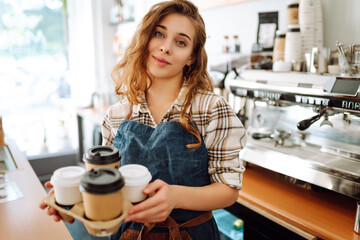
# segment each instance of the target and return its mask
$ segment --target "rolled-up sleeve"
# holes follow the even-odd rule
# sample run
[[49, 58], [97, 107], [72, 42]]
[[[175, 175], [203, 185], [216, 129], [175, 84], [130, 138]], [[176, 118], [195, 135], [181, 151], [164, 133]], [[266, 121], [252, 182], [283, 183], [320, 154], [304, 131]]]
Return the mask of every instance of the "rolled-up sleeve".
[[102, 124], [102, 145], [112, 145], [118, 128], [121, 123], [127, 116], [130, 112], [130, 104], [126, 101], [120, 101], [110, 106], [107, 111], [104, 117]]
[[108, 116], [108, 114], [105, 114], [102, 124], [102, 145], [104, 145], [108, 146], [113, 144], [113, 141], [114, 137], [111, 130], [110, 120]]
[[204, 140], [209, 153], [209, 173], [211, 182], [220, 182], [234, 188], [241, 189], [242, 187], [242, 175], [245, 169], [239, 156], [240, 150], [245, 147], [247, 139], [247, 133], [243, 125], [226, 101], [222, 98], [218, 98], [211, 111], [206, 129], [206, 136]]

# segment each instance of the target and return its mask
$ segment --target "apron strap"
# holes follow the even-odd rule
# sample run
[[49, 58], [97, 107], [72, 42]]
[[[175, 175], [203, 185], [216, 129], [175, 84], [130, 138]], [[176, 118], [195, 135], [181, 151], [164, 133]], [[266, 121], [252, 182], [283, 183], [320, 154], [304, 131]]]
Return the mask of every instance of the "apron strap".
[[147, 236], [147, 233], [151, 231], [151, 230], [155, 225], [155, 223], [145, 223], [141, 229], [141, 231], [139, 233], [137, 240], [141, 240], [146, 234]]
[[211, 211], [208, 211], [203, 214], [196, 217], [184, 223], [180, 224], [177, 223], [173, 218], [169, 216], [164, 222], [158, 223], [145, 223], [142, 228], [138, 236], [137, 240], [141, 240], [146, 235], [150, 232], [153, 227], [164, 227], [169, 229], [169, 240], [181, 240], [180, 227], [191, 227], [199, 225], [210, 220], [213, 216]]
[[191, 219], [188, 221], [179, 225], [181, 227], [191, 227], [199, 225], [206, 222], [210, 220], [213, 216], [211, 211], [207, 211], [207, 212], [192, 219]]

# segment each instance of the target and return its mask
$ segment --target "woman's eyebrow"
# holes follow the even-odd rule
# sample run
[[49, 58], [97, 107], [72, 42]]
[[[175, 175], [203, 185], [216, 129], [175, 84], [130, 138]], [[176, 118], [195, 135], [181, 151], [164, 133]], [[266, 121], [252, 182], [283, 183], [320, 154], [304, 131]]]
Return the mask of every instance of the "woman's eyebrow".
[[[178, 33], [178, 34], [187, 38], [191, 41], [191, 39], [187, 34], [183, 33], [179, 32], [181, 33]], [[157, 27], [159, 27], [165, 30], [167, 30], [167, 27], [163, 25], [157, 25]]]

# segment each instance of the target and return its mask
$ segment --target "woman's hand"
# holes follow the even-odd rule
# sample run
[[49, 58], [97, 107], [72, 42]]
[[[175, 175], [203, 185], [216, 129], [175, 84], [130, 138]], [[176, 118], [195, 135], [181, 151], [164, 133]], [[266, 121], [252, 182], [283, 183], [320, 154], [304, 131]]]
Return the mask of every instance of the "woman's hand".
[[239, 190], [228, 186], [222, 183], [214, 183], [200, 187], [194, 187], [175, 185], [169, 185], [161, 180], [155, 180], [146, 187], [143, 192], [151, 196], [151, 197], [136, 205], [130, 208], [127, 217], [123, 220], [126, 222], [131, 221], [149, 223], [165, 221], [173, 209], [184, 209], [198, 211], [209, 211], [226, 207], [232, 205], [238, 199]]
[[[57, 210], [54, 208], [50, 207], [49, 208], [47, 204], [44, 203], [44, 199], [40, 204], [39, 207], [42, 209], [46, 209], [48, 207], [47, 211], [47, 213], [49, 216], [53, 216], [53, 220], [56, 222], [58, 222], [62, 220], [62, 218], [57, 214]], [[49, 181], [45, 183], [45, 187], [49, 188], [53, 188], [53, 187]], [[51, 194], [53, 194], [54, 190], [55, 189], [51, 189], [48, 195]], [[68, 223], [72, 223], [71, 224], [75, 221], [73, 220]]]
[[155, 222], [161, 222], [165, 220], [169, 216], [171, 212], [175, 207], [177, 203], [177, 189], [175, 185], [169, 185], [165, 182], [158, 179], [148, 185], [143, 191], [146, 194], [151, 196], [151, 197], [138, 204], [134, 206], [129, 209], [128, 216], [123, 220], [126, 222], [131, 221], [148, 223]]

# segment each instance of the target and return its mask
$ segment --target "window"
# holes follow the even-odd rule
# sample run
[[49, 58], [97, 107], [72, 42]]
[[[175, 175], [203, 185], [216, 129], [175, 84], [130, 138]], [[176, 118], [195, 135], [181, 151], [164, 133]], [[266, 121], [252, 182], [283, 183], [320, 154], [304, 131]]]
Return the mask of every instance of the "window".
[[77, 148], [75, 115], [71, 105], [71, 89], [68, 75], [68, 54], [66, 0], [0, 0], [0, 113], [3, 117], [5, 135], [14, 140], [22, 151], [29, 156]]

